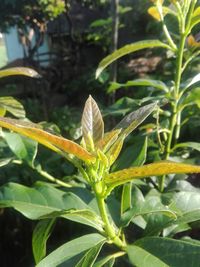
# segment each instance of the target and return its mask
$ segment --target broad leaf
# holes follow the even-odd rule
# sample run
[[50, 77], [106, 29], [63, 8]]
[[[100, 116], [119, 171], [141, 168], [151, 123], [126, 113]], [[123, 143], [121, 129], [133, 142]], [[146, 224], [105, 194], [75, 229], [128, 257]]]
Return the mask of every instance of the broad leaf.
[[154, 87], [154, 88], [168, 92], [169, 90], [167, 86], [163, 82], [158, 80], [144, 79], [137, 79], [135, 80], [126, 82], [125, 84], [115, 83], [111, 84], [111, 85], [108, 89], [108, 93], [109, 93], [113, 92], [122, 87], [142, 86]]
[[82, 130], [85, 143], [89, 146], [91, 143], [89, 137], [91, 137], [94, 143], [95, 143], [101, 139], [103, 139], [102, 138], [104, 134], [104, 124], [101, 113], [99, 109], [97, 104], [91, 96], [90, 95], [87, 101], [86, 101], [82, 117], [82, 123], [81, 121], [82, 126]]
[[19, 159], [23, 160], [29, 164], [31, 166], [35, 165], [34, 164], [34, 160], [36, 156], [37, 152], [37, 142], [26, 137], [20, 136], [19, 134], [13, 133], [3, 132], [3, 136], [7, 143], [10, 148], [13, 152]]
[[[199, 266], [200, 258], [200, 244], [193, 244], [188, 242], [166, 238], [154, 237], [147, 237], [136, 241], [134, 245], [140, 248], [144, 251], [150, 255], [145, 258], [140, 255], [141, 265], [138, 261], [137, 266], [139, 267], [148, 266], [148, 267], [152, 266], [153, 267], [157, 266], [159, 267], [164, 266], [177, 267], [181, 266], [182, 267], [189, 267], [187, 266], [194, 267]], [[127, 250], [133, 264], [135, 256], [139, 259], [139, 255], [137, 256], [132, 254], [134, 250], [130, 245]], [[156, 265], [156, 262], [151, 261], [151, 256], [166, 264], [164, 265]]]
[[[151, 253], [141, 247], [134, 245], [129, 245], [126, 250], [127, 250], [128, 255], [131, 262], [134, 266], [141, 267], [171, 267], [168, 265], [158, 257], [155, 256]], [[177, 265], [176, 267], [178, 267]]]
[[151, 176], [160, 176], [168, 174], [179, 173], [200, 173], [200, 166], [191, 165], [178, 163], [161, 161], [161, 162], [154, 163], [146, 165], [139, 167], [135, 167], [123, 170], [108, 174], [105, 178], [105, 181], [108, 187], [111, 189], [121, 184], [123, 184], [130, 181], [135, 179], [148, 178]]
[[14, 68], [3, 69], [5, 70], [0, 70], [0, 78], [11, 76], [21, 75], [26, 76], [33, 78], [40, 78], [41, 76], [34, 70], [30, 68], [22, 67], [12, 67]]
[[32, 239], [32, 245], [33, 253], [36, 264], [40, 261], [46, 256], [46, 244], [51, 232], [55, 222], [55, 219], [45, 219], [47, 220], [42, 220], [38, 222], [38, 223], [34, 229]]
[[174, 231], [174, 228], [180, 227], [183, 225], [200, 220], [200, 196], [199, 191], [186, 191], [182, 190], [182, 191], [183, 192], [162, 194], [161, 196], [157, 195], [158, 200], [160, 201], [160, 197], [163, 197], [162, 198], [162, 202], [164, 201], [168, 206], [170, 210], [175, 211], [177, 217], [176, 221], [172, 220], [161, 214], [159, 215], [153, 215], [149, 216], [147, 222], [147, 226], [145, 230], [145, 234], [148, 235], [154, 235], [160, 233], [162, 230], [167, 228], [167, 227], [172, 227], [171, 232], [169, 228], [168, 229], [169, 234], [170, 233]]
[[143, 165], [146, 159], [147, 151], [147, 138], [141, 138], [138, 140], [137, 138], [134, 142], [134, 144], [128, 147], [123, 151], [122, 152], [119, 158], [115, 163], [112, 168], [112, 170], [120, 170], [133, 166], [139, 166]]
[[124, 227], [128, 225], [132, 220], [134, 218], [138, 216], [143, 216], [154, 213], [163, 214], [168, 217], [172, 219], [172, 220], [176, 220], [177, 219], [177, 215], [171, 210], [166, 206], [165, 206], [162, 204], [160, 199], [152, 196], [144, 199], [146, 200], [143, 202], [138, 202], [137, 204], [133, 205], [132, 209], [129, 210], [125, 212], [122, 216], [121, 221], [121, 225]]
[[94, 263], [98, 255], [101, 250], [103, 245], [105, 244], [106, 240], [104, 240], [100, 242], [90, 249], [78, 263], [75, 267], [86, 267], [90, 266], [90, 267], [94, 266]]
[[121, 134], [121, 136], [127, 136], [139, 125], [154, 111], [158, 104], [154, 103], [142, 107], [135, 111], [127, 115], [115, 128], [118, 129], [122, 129]]
[[28, 218], [33, 220], [38, 219], [61, 217], [77, 222], [91, 226], [100, 231], [102, 231], [102, 223], [100, 217], [94, 213], [90, 207], [77, 196], [70, 192], [65, 192], [57, 189], [49, 185], [37, 184], [35, 188], [31, 188], [21, 185], [13, 183], [10, 183], [1, 187], [0, 188], [0, 207], [12, 207], [21, 213]]
[[1, 116], [4, 116], [6, 112], [7, 111], [12, 114], [16, 117], [21, 118], [25, 118], [25, 111], [23, 106], [22, 105], [22, 104], [12, 97], [8, 96], [10, 97], [0, 97], [0, 104]]
[[186, 142], [184, 143], [180, 143], [174, 146], [173, 149], [174, 150], [178, 148], [184, 148], [182, 147], [191, 148], [200, 152], [200, 143], [194, 142]]
[[147, 48], [162, 47], [162, 48], [171, 49], [169, 46], [162, 42], [158, 40], [147, 40], [143, 41], [139, 41], [132, 44], [126, 45], [123, 47], [117, 50], [102, 60], [99, 65], [96, 72], [96, 78], [98, 78], [104, 69], [113, 62], [118, 59], [128, 54]]
[[65, 266], [71, 266], [73, 265], [69, 265], [67, 261], [80, 254], [81, 253], [85, 252], [106, 239], [102, 236], [98, 234], [89, 234], [75, 239], [64, 244], [55, 250], [42, 260], [36, 267], [53, 267], [58, 266], [63, 263], [65, 263]]
[[39, 128], [40, 127], [36, 124], [31, 123], [27, 123], [23, 121], [0, 117], [0, 126], [12, 130], [16, 132], [32, 139], [40, 143], [56, 152], [61, 154], [65, 153], [69, 153], [76, 156], [76, 157], [81, 159], [84, 161], [90, 161], [95, 159], [92, 155], [79, 145], [67, 139], [52, 134]]

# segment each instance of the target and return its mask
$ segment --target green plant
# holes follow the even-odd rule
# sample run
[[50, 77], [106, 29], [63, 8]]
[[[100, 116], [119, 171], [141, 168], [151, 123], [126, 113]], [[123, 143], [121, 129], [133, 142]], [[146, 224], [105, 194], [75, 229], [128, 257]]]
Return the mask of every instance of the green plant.
[[[173, 1], [153, 0], [153, 6], [148, 9], [148, 13], [162, 25], [163, 33], [166, 41], [165, 43], [158, 40], [150, 40], [140, 41], [123, 47], [108, 56], [101, 61], [96, 73], [97, 78], [106, 67], [116, 60], [127, 54], [138, 51], [142, 49], [159, 47], [160, 48], [166, 49], [168, 57], [170, 57], [171, 61], [172, 72], [174, 72], [174, 79], [166, 82], [148, 78], [139, 79], [128, 81], [124, 84], [118, 83], [112, 83], [107, 91], [111, 93], [120, 88], [138, 87], [143, 86], [151, 89], [151, 99], [165, 99], [168, 103], [167, 111], [162, 108], [158, 114], [157, 121], [153, 128], [156, 131], [159, 154], [162, 159], [167, 160], [171, 157], [178, 155], [181, 148], [193, 149], [199, 151], [199, 143], [195, 142], [189, 142], [179, 143], [181, 129], [191, 118], [189, 107], [196, 105], [199, 109], [200, 87], [199, 89], [200, 75], [191, 76], [190, 63], [194, 62], [199, 54], [199, 44], [191, 32], [195, 32], [200, 21], [200, 9], [198, 0], [184, 1], [173, 0]], [[159, 188], [162, 193], [166, 185], [164, 176], [159, 182]], [[173, 27], [167, 26], [171, 19], [174, 23]], [[164, 119], [160, 121], [159, 116], [162, 118], [164, 114]]]
[[[151, 104], [144, 106], [128, 115], [110, 132], [104, 134], [104, 125], [101, 113], [95, 101], [90, 95], [86, 103], [82, 117], [82, 127], [83, 137], [81, 145], [43, 130], [39, 125], [9, 118], [0, 117], [0, 125], [34, 140], [63, 156], [76, 166], [82, 176], [87, 187], [76, 191], [68, 189], [62, 190], [56, 188], [50, 184], [39, 182], [32, 188], [13, 183], [2, 186], [0, 190], [0, 207], [12, 207], [30, 219], [40, 219], [33, 233], [33, 251], [37, 266], [58, 266], [64, 262], [68, 266], [102, 266], [107, 263], [114, 264], [115, 259], [128, 254], [130, 262], [137, 266], [146, 266], [146, 258], [148, 258], [148, 266], [187, 266], [187, 256], [186, 251], [191, 254], [190, 259], [194, 264], [198, 265], [200, 246], [198, 242], [181, 241], [158, 237], [147, 237], [138, 240], [131, 245], [127, 243], [124, 229], [139, 216], [148, 221], [148, 215], [152, 213], [164, 217], [165, 226], [177, 226], [199, 219], [200, 213], [193, 210], [188, 213], [184, 206], [178, 206], [178, 200], [174, 197], [170, 206], [163, 205], [159, 194], [150, 194], [145, 199], [135, 183], [132, 191], [126, 182], [139, 181], [143, 178], [173, 173], [183, 173], [200, 172], [200, 167], [191, 165], [162, 161], [138, 167], [134, 167], [110, 173], [110, 168], [117, 158], [126, 137], [156, 109], [157, 104]], [[99, 233], [92, 233], [75, 239], [63, 245], [45, 257], [47, 240], [57, 217], [61, 217], [93, 227]], [[115, 250], [95, 263], [98, 255], [106, 243], [110, 245], [114, 244], [118, 248]], [[120, 185], [124, 185], [122, 193], [121, 209], [114, 198], [113, 190]], [[169, 249], [177, 252], [177, 256], [163, 253]], [[112, 200], [115, 206], [113, 211], [108, 203], [108, 209], [105, 202]], [[153, 229], [149, 226], [151, 230], [160, 232], [160, 228]], [[139, 156], [145, 158], [144, 152]]]

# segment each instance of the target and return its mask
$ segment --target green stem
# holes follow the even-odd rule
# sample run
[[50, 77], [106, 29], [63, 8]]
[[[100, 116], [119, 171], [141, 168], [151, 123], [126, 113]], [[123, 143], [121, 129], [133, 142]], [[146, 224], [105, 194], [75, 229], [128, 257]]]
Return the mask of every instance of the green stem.
[[[168, 160], [169, 157], [171, 152], [171, 148], [175, 130], [177, 126], [177, 116], [179, 116], [178, 111], [178, 106], [180, 95], [179, 97], [180, 86], [182, 74], [182, 70], [183, 58], [184, 48], [186, 39], [186, 35], [182, 33], [179, 47], [177, 51], [178, 55], [177, 54], [176, 68], [176, 72], [175, 70], [176, 75], [175, 80], [175, 85], [173, 93], [173, 97], [174, 101], [172, 103], [172, 116], [170, 124], [170, 130], [166, 146], [164, 160]], [[161, 177], [160, 186], [160, 191], [163, 192], [164, 188], [165, 179], [165, 175]]]
[[51, 175], [45, 171], [41, 170], [39, 170], [35, 168], [36, 171], [42, 176], [52, 182], [56, 183], [61, 186], [68, 188], [72, 187], [73, 186], [60, 180], [56, 178], [55, 178]]
[[123, 249], [125, 246], [124, 242], [118, 237], [116, 233], [114, 228], [109, 220], [107, 211], [106, 209], [104, 197], [99, 196], [96, 191], [96, 197], [100, 213], [102, 219], [104, 223], [104, 229], [107, 236], [112, 242], [113, 243], [120, 248]]

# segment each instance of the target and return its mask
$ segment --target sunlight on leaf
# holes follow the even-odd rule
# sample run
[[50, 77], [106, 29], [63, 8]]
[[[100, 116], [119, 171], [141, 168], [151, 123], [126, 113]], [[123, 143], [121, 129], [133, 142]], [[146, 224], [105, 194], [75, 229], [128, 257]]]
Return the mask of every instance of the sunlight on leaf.
[[54, 135], [39, 128], [37, 124], [28, 123], [21, 121], [15, 120], [13, 119], [0, 117], [0, 126], [9, 129], [26, 136], [51, 149], [54, 151], [63, 155], [63, 153], [68, 153], [74, 155], [78, 158], [84, 161], [91, 161], [95, 159], [92, 155], [79, 145], [65, 138]]
[[96, 102], [95, 101], [90, 95], [85, 104], [85, 105], [82, 117], [82, 129], [84, 140], [86, 144], [86, 145], [90, 145], [90, 140], [88, 140], [89, 135], [90, 135], [94, 143], [95, 143], [101, 139], [102, 139], [104, 132], [104, 124], [101, 113]]
[[105, 181], [108, 187], [113, 188], [121, 184], [123, 184], [130, 181], [135, 179], [148, 178], [151, 176], [160, 176], [168, 174], [189, 173], [200, 173], [200, 166], [191, 165], [179, 163], [169, 162], [165, 161], [161, 161], [161, 162], [154, 163], [146, 165], [139, 167], [135, 167], [123, 170], [108, 174], [105, 178]]
[[125, 45], [125, 46], [117, 50], [103, 59], [100, 63], [97, 69], [96, 74], [96, 78], [98, 78], [104, 69], [113, 62], [118, 59], [124, 56], [133, 52], [138, 51], [143, 49], [148, 48], [160, 47], [170, 49], [170, 47], [164, 43], [158, 40], [146, 40], [144, 41], [139, 41], [132, 44]]
[[11, 76], [21, 75], [26, 76], [33, 78], [40, 78], [41, 76], [34, 70], [30, 68], [22, 67], [12, 67], [14, 68], [9, 68], [4, 70], [0, 70], [0, 78]]

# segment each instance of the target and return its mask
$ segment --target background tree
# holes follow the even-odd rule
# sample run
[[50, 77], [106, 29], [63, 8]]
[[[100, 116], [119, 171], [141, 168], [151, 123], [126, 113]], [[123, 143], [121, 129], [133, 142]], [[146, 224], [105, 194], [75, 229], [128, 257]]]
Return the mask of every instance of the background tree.
[[[4, 0], [1, 2], [0, 17], [0, 31], [4, 32], [8, 31], [11, 26], [17, 26], [22, 44], [24, 48], [24, 55], [30, 59], [32, 59], [39, 46], [43, 43], [44, 38], [44, 34], [46, 30], [47, 23], [51, 20], [57, 17], [66, 10], [67, 6], [67, 1], [59, 0], [24, 0], [20, 1], [14, 0]], [[35, 37], [35, 41], [33, 43], [33, 37]]]

